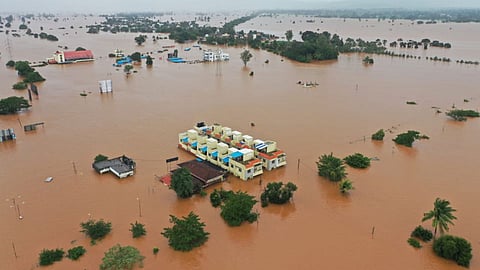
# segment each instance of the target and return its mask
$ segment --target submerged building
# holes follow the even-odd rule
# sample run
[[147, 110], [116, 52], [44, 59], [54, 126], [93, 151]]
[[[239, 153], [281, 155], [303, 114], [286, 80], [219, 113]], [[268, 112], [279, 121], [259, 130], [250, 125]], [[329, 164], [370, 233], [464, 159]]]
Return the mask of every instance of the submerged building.
[[204, 53], [204, 61], [212, 62], [217, 61], [227, 61], [230, 59], [228, 53], [225, 53], [221, 50], [214, 51], [210, 50], [205, 50]]
[[254, 140], [252, 136], [244, 135], [238, 131], [234, 131], [230, 128], [215, 124], [208, 126], [201, 122], [193, 128], [178, 135], [178, 147], [183, 149], [193, 154], [201, 160], [205, 160], [224, 169], [243, 180], [251, 179], [263, 173], [263, 169], [270, 170], [286, 165], [286, 155], [284, 151], [277, 149], [276, 142], [272, 141]]
[[57, 51], [53, 54], [53, 58], [51, 58], [47, 59], [49, 64], [65, 64], [79, 62], [93, 61], [95, 59], [91, 50], [82, 50], [80, 51]]
[[102, 174], [107, 172], [111, 172], [119, 178], [123, 178], [134, 175], [134, 171], [136, 167], [136, 163], [132, 159], [127, 157], [124, 154], [123, 156], [107, 160], [92, 163], [92, 167], [99, 173]]

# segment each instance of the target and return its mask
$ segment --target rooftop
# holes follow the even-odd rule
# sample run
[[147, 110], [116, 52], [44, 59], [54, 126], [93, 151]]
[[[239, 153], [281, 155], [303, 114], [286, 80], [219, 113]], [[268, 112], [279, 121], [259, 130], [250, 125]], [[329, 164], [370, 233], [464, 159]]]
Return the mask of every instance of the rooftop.
[[227, 174], [225, 170], [208, 162], [200, 161], [194, 160], [189, 161], [178, 164], [179, 167], [188, 169], [192, 176], [196, 178], [205, 184], [210, 180]]

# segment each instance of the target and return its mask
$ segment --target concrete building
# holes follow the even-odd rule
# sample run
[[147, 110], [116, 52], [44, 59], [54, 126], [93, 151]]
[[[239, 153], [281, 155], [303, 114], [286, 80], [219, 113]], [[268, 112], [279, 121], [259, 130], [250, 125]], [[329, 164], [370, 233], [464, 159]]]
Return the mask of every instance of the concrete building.
[[234, 175], [244, 180], [251, 179], [263, 173], [263, 168], [270, 170], [286, 165], [286, 154], [281, 150], [277, 149], [276, 142], [270, 141], [254, 140], [252, 136], [242, 134], [240, 131], [234, 131], [230, 128], [215, 124], [209, 126], [200, 121], [194, 128], [179, 134], [178, 143], [178, 147], [190, 152], [200, 159], [205, 160], [228, 171]]
[[93, 61], [94, 59], [93, 53], [89, 50], [85, 50], [81, 51], [57, 51], [53, 54], [53, 58], [51, 58], [47, 59], [48, 63], [53, 64], [65, 64], [79, 62]]
[[103, 161], [95, 162], [91, 165], [98, 173], [102, 174], [107, 172], [111, 172], [119, 178], [123, 178], [134, 175], [134, 171], [136, 167], [136, 163], [131, 159], [123, 155], [123, 156]]
[[227, 53], [225, 53], [221, 50], [214, 51], [210, 50], [205, 50], [204, 53], [204, 61], [212, 62], [219, 61], [228, 61], [229, 59], [229, 54]]

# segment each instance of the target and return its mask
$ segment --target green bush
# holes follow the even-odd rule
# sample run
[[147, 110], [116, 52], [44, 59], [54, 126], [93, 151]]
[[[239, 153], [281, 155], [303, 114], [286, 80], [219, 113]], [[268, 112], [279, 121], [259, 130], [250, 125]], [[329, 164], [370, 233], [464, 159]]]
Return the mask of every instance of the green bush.
[[216, 207], [220, 206], [222, 202], [222, 198], [221, 197], [220, 192], [215, 189], [210, 195], [210, 201], [212, 206], [216, 208]]
[[159, 250], [159, 248], [158, 247], [154, 247], [153, 249], [153, 253], [154, 255], [158, 254]]
[[27, 89], [27, 83], [23, 82], [19, 82], [15, 83], [12, 87], [13, 89], [18, 90], [22, 90]]
[[72, 248], [67, 251], [67, 253], [66, 257], [72, 260], [76, 260], [78, 259], [86, 253], [86, 249], [82, 246], [78, 246], [73, 248]]
[[393, 140], [395, 143], [409, 147], [412, 147], [413, 142], [418, 139], [428, 139], [428, 136], [424, 135], [419, 135], [421, 134], [417, 131], [409, 130], [408, 132], [397, 135], [398, 136], [394, 139]]
[[322, 155], [317, 163], [318, 173], [321, 176], [326, 178], [330, 180], [330, 181], [337, 182], [341, 180], [346, 177], [347, 173], [345, 171], [345, 167], [343, 164], [343, 160], [339, 158], [335, 157], [332, 153], [329, 155]]
[[411, 246], [417, 248], [421, 248], [422, 246], [419, 242], [419, 241], [413, 238], [409, 238], [407, 241]]
[[94, 162], [98, 162], [108, 160], [108, 157], [101, 154], [99, 154], [94, 158]]
[[345, 163], [354, 168], [368, 168], [370, 165], [370, 159], [367, 157], [366, 157], [359, 153], [354, 153], [356, 154], [350, 155], [344, 158]]
[[264, 207], [268, 206], [268, 203], [279, 204], [283, 204], [289, 201], [293, 194], [297, 189], [296, 185], [290, 182], [285, 185], [281, 182], [272, 182], [268, 183], [265, 189], [262, 193], [260, 199], [261, 197], [261, 206]]
[[131, 224], [131, 226], [130, 230], [132, 233], [132, 237], [135, 238], [137, 238], [146, 235], [146, 230], [144, 224], [138, 223], [136, 220], [135, 224]]
[[229, 226], [239, 226], [245, 221], [251, 223], [256, 221], [258, 217], [258, 213], [251, 212], [253, 207], [256, 203], [255, 197], [241, 191], [237, 191], [224, 200], [224, 204], [221, 207], [221, 211], [220, 216], [226, 221]]
[[453, 260], [459, 265], [466, 267], [470, 266], [470, 261], [472, 257], [472, 251], [471, 244], [466, 240], [460, 237], [453, 236], [449, 235], [443, 235], [434, 241], [433, 248], [435, 253], [439, 256], [448, 259]]
[[82, 228], [81, 232], [85, 233], [86, 235], [90, 237], [93, 241], [101, 239], [107, 235], [111, 230], [111, 224], [110, 222], [106, 222], [102, 219], [98, 221], [93, 220], [89, 220], [86, 222], [80, 224]]
[[15, 61], [11, 60], [9, 60], [6, 64], [6, 66], [11, 68], [15, 67]]
[[24, 82], [28, 83], [39, 82], [45, 81], [46, 79], [41, 76], [37, 71], [32, 71], [34, 72], [29, 72], [25, 77]]
[[376, 132], [377, 133], [372, 134], [371, 139], [373, 140], [377, 140], [382, 141], [385, 135], [385, 133], [383, 129], [381, 129]]
[[42, 266], [50, 265], [57, 261], [61, 261], [65, 253], [63, 250], [64, 249], [59, 249], [51, 250], [43, 249], [39, 256], [39, 264]]
[[452, 110], [448, 112], [446, 112], [446, 115], [452, 118], [457, 121], [466, 121], [467, 119], [467, 117], [480, 117], [480, 113], [476, 111], [472, 110]]
[[164, 231], [160, 233], [168, 240], [169, 244], [174, 250], [183, 251], [189, 251], [196, 247], [203, 245], [208, 239], [209, 233], [204, 230], [205, 223], [201, 222], [199, 216], [191, 212], [186, 216], [180, 218], [170, 215], [170, 221], [174, 225], [170, 228], [164, 228]]
[[344, 178], [346, 179], [341, 180], [338, 185], [339, 185], [339, 191], [344, 194], [349, 192], [349, 191], [354, 189], [353, 182], [351, 180]]
[[411, 234], [411, 237], [415, 237], [420, 239], [425, 242], [426, 242], [430, 241], [433, 237], [433, 233], [429, 230], [424, 228], [420, 225], [418, 226], [417, 226]]

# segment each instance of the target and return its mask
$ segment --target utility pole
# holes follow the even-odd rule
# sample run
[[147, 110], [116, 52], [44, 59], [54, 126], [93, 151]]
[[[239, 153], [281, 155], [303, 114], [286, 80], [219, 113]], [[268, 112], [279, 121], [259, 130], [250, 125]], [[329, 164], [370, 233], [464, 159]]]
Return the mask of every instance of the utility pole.
[[73, 169], [75, 174], [77, 174], [77, 172], [76, 165], [74, 161], [72, 161]]
[[142, 217], [141, 205], [141, 201], [139, 197], [136, 198], [138, 202], [139, 213], [139, 217]]
[[12, 242], [12, 246], [15, 258], [16, 260], [18, 257], [16, 251], [16, 250], [13, 240]]

